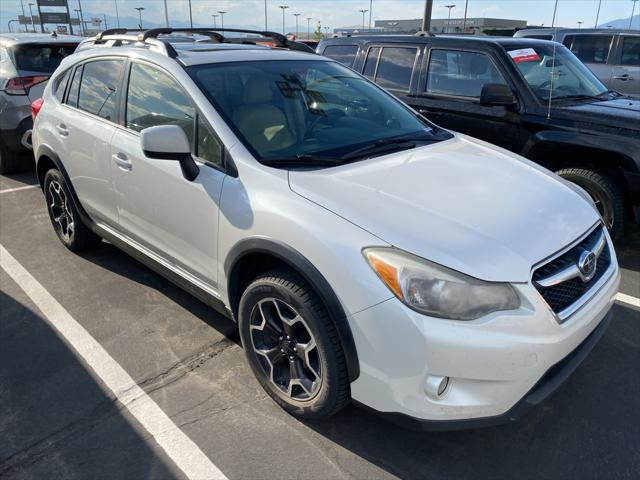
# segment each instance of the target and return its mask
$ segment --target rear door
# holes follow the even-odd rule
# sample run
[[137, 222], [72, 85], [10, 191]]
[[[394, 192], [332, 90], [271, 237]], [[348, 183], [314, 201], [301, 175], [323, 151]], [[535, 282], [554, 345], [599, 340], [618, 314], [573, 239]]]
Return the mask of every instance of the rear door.
[[624, 94], [637, 97], [640, 97], [640, 35], [636, 34], [620, 34], [618, 38], [616, 51], [615, 51], [610, 88]]
[[611, 64], [611, 54], [613, 50], [614, 42], [614, 34], [570, 34], [565, 36], [562, 43], [574, 53], [596, 76], [601, 81], [610, 89], [615, 90], [612, 81], [612, 76], [613, 68]]
[[412, 82], [417, 81], [419, 73], [416, 67], [419, 63], [420, 54], [424, 47], [419, 45], [403, 44], [401, 45], [370, 45], [366, 52], [362, 74], [379, 85], [405, 101], [411, 90]]
[[57, 109], [57, 117], [54, 121], [54, 131], [63, 147], [59, 153], [84, 208], [94, 220], [111, 225], [117, 225], [115, 202], [112, 187], [111, 143], [119, 117], [118, 108], [125, 61], [121, 56], [89, 61], [74, 69], [64, 105]]
[[[214, 289], [217, 276], [217, 259], [219, 199], [226, 174], [223, 167], [223, 147], [213, 129], [198, 111], [188, 94], [169, 73], [152, 64], [137, 61], [131, 63], [125, 104], [124, 122], [114, 135], [111, 148], [111, 161], [114, 172], [114, 185], [118, 203], [119, 230], [125, 235], [164, 260]], [[200, 168], [200, 173], [194, 181], [185, 180], [178, 161], [150, 159], [145, 156], [140, 145], [140, 132], [145, 128], [166, 124], [175, 124], [181, 126], [190, 140], [193, 155]]]

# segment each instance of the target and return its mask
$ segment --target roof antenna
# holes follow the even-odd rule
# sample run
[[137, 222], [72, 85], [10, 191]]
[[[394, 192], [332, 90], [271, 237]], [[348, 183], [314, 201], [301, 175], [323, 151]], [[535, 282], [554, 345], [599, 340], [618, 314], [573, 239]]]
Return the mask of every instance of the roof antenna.
[[554, 85], [554, 79], [556, 74], [555, 69], [556, 52], [557, 38], [557, 26], [555, 25], [556, 19], [557, 9], [559, 0], [555, 0], [554, 12], [552, 22], [552, 28], [554, 28], [554, 37], [552, 59], [552, 66], [550, 74], [550, 78], [549, 93], [548, 103], [547, 120], [551, 118], [552, 97]]

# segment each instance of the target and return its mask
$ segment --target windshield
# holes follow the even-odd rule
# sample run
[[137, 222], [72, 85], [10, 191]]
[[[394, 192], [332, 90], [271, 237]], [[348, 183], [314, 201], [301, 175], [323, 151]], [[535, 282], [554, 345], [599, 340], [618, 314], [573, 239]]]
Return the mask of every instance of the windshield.
[[[428, 123], [378, 87], [338, 63], [323, 61], [304, 61], [290, 60], [223, 63], [189, 67], [189, 73], [242, 141], [260, 161], [294, 158], [300, 163], [340, 159], [351, 161], [369, 156], [373, 153], [386, 153], [393, 149], [390, 140], [396, 138], [397, 149], [412, 147], [408, 139], [429, 143], [450, 137], [448, 133]], [[362, 149], [368, 145], [382, 146], [378, 151]]]
[[24, 44], [14, 47], [14, 55], [17, 70], [46, 73], [53, 73], [65, 57], [72, 54], [76, 48], [76, 44]]
[[552, 100], [571, 98], [589, 98], [604, 94], [609, 91], [582, 62], [563, 46], [555, 45], [555, 61], [553, 44], [528, 48], [508, 49], [509, 55], [519, 71], [535, 93], [541, 100], [548, 101], [550, 96]]

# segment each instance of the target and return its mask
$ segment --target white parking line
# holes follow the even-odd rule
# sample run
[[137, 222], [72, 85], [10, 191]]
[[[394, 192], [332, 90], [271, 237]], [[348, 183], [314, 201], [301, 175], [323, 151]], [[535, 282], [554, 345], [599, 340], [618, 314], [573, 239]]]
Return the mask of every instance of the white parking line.
[[640, 308], [640, 298], [637, 298], [626, 294], [620, 293], [619, 292], [616, 296], [616, 300], [633, 306], [636, 307]]
[[66, 341], [85, 361], [93, 371], [111, 391], [117, 399], [149, 433], [177, 466], [189, 478], [195, 480], [226, 480], [226, 476], [219, 470], [188, 436], [177, 427], [163, 411], [134, 381], [129, 375], [106, 351], [0, 243], [0, 266], [20, 287], [41, 311], [46, 321], [52, 325]]
[[40, 186], [38, 184], [34, 184], [32, 185], [28, 185], [19, 187], [11, 188], [0, 190], [0, 194], [9, 193], [35, 188]]

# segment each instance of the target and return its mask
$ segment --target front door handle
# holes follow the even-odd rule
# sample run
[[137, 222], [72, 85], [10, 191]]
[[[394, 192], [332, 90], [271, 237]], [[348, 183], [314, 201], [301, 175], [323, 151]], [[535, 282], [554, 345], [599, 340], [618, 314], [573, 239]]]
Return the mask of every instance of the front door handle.
[[124, 154], [120, 152], [119, 153], [112, 155], [112, 158], [119, 168], [123, 170], [128, 171], [132, 170], [132, 164], [125, 154]]
[[69, 135], [69, 131], [65, 124], [61, 123], [56, 126], [57, 132], [58, 130], [59, 135], [65, 137]]
[[633, 80], [633, 76], [632, 78], [629, 74], [625, 74], [621, 75], [613, 76], [613, 79], [625, 81]]

